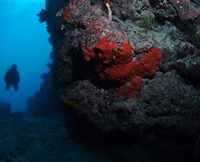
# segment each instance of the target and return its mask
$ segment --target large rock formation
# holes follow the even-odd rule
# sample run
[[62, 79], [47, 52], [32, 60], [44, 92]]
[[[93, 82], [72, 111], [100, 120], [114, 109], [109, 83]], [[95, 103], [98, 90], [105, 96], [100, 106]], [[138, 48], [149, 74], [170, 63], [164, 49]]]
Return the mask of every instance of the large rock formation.
[[[159, 140], [166, 145], [165, 149], [185, 153], [178, 161], [199, 160], [199, 149], [200, 99], [199, 76], [198, 72], [200, 64], [199, 59], [199, 41], [199, 6], [193, 4], [194, 1], [197, 5], [199, 1], [181, 0], [176, 1], [174, 0], [149, 1], [143, 0], [135, 1], [113, 0], [111, 8], [113, 12], [113, 21], [108, 20], [107, 9], [101, 1], [92, 0], [90, 4], [88, 0], [72, 1], [72, 2], [60, 0], [47, 0], [46, 11], [42, 11], [41, 16], [46, 19], [48, 26], [48, 30], [51, 35], [50, 40], [53, 46], [53, 57], [54, 61], [53, 70], [53, 76], [55, 81], [66, 112], [75, 118], [78, 129], [90, 134], [96, 130], [104, 134], [112, 134], [112, 136], [117, 136], [115, 132], [138, 136], [147, 145], [150, 137], [152, 141]], [[159, 144], [154, 147], [163, 147]], [[173, 143], [174, 148], [169, 147]], [[167, 141], [163, 142], [166, 137]]]
[[61, 105], [60, 100], [57, 93], [54, 84], [53, 86], [52, 76], [50, 72], [42, 75], [43, 83], [42, 83], [39, 91], [35, 93], [35, 95], [27, 100], [27, 111], [28, 115], [36, 117], [42, 117], [55, 115], [61, 111]]
[[11, 113], [11, 104], [8, 104], [10, 103], [0, 101], [0, 118], [6, 117], [10, 115]]

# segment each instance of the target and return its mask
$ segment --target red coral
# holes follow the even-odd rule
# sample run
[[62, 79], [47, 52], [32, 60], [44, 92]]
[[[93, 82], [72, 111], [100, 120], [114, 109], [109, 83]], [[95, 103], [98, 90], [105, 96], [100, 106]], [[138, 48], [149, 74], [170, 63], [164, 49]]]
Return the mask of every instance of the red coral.
[[71, 11], [72, 13], [72, 8], [68, 8], [64, 10], [63, 13], [63, 17], [67, 22], [71, 22], [73, 18], [72, 14]]
[[96, 67], [96, 71], [99, 76], [105, 80], [116, 81], [122, 83], [126, 83], [118, 88], [118, 92], [119, 96], [125, 97], [136, 98], [137, 94], [142, 88], [142, 78], [147, 77], [151, 77], [155, 74], [158, 69], [159, 64], [162, 57], [162, 51], [158, 48], [152, 48], [146, 55], [142, 56], [137, 56], [136, 59], [140, 61], [133, 61], [133, 54], [132, 46], [126, 42], [122, 42], [120, 46], [118, 46], [113, 42], [109, 41], [109, 39], [104, 37], [99, 40], [98, 46], [94, 47], [90, 47], [86, 49], [84, 57], [86, 61], [95, 60], [97, 63]]
[[144, 57], [143, 55], [143, 60], [141, 64], [141, 70], [142, 68], [141, 73], [142, 75], [140, 76], [146, 77], [150, 77], [154, 75], [155, 75], [155, 74], [158, 69], [158, 67], [162, 57], [162, 53], [161, 49], [157, 48], [152, 48]]
[[100, 63], [107, 64], [113, 64], [111, 65], [118, 64], [125, 64], [131, 61], [132, 60], [132, 56], [133, 50], [132, 52], [132, 47], [129, 43], [125, 42], [123, 42], [122, 41], [121, 46], [117, 46], [114, 42], [109, 41], [109, 39], [105, 37], [104, 37], [99, 40], [99, 43], [97, 47], [88, 47], [85, 51], [86, 55], [85, 53], [84, 58], [88, 61], [91, 59], [98, 59]]
[[133, 76], [135, 76], [139, 75], [140, 71], [140, 63], [138, 62], [130, 62], [130, 63], [123, 65], [119, 65], [111, 67], [106, 68], [102, 73], [105, 80], [116, 81], [123, 83], [128, 81], [132, 79]]
[[116, 54], [115, 58], [115, 62], [118, 64], [126, 64], [130, 62], [131, 62], [131, 61], [133, 58], [133, 54], [134, 54], [132, 49], [133, 49], [131, 45], [130, 44], [126, 42], [122, 42], [121, 45], [121, 47]]
[[127, 83], [123, 85], [118, 88], [118, 92], [119, 96], [126, 98], [135, 98], [137, 97], [137, 93], [141, 90], [142, 86], [142, 78], [137, 76], [136, 77], [132, 77], [134, 78], [128, 82]]
[[72, 0], [72, 3], [77, 3], [77, 0]]

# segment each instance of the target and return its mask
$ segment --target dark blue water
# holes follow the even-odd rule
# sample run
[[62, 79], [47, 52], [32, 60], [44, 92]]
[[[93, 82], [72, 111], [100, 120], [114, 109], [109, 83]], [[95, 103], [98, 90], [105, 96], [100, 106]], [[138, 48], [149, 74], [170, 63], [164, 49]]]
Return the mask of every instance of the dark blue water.
[[[0, 0], [0, 101], [9, 101], [12, 105], [13, 111], [21, 111], [25, 110], [26, 106], [26, 99], [32, 96], [35, 92], [39, 90], [40, 85], [42, 81], [40, 75], [49, 70], [46, 66], [47, 63], [50, 62], [49, 54], [51, 50], [51, 47], [48, 42], [48, 34], [46, 30], [46, 24], [40, 24], [36, 15], [44, 6], [44, 0]], [[8, 69], [13, 63], [17, 64], [21, 77], [20, 88], [18, 92], [15, 92], [12, 87], [9, 91], [5, 91], [4, 75]]]

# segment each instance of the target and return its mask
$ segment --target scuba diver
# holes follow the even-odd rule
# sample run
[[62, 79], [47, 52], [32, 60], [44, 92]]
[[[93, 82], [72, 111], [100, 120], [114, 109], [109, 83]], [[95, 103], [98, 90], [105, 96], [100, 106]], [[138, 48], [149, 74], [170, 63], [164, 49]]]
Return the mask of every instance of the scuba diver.
[[18, 85], [20, 81], [19, 71], [18, 73], [16, 64], [13, 64], [10, 69], [6, 72], [4, 79], [6, 83], [6, 85], [5, 89], [7, 90], [12, 86], [13, 86], [15, 91], [18, 91], [19, 87]]

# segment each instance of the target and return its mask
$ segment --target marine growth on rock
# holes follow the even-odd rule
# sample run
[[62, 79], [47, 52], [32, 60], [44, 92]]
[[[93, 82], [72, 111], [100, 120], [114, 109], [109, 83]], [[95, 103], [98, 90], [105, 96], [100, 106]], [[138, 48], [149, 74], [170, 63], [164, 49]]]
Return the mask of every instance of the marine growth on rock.
[[131, 45], [126, 42], [122, 42], [121, 45], [117, 45], [116, 43], [109, 41], [109, 38], [100, 38], [98, 46], [93, 47], [89, 47], [86, 49], [84, 57], [86, 61], [95, 61], [95, 70], [99, 77], [105, 80], [123, 83], [125, 84], [118, 88], [118, 94], [123, 97], [136, 98], [138, 92], [142, 87], [142, 77], [152, 77], [156, 73], [159, 64], [162, 57], [162, 51], [158, 48], [153, 48], [146, 54], [142, 56], [134, 56], [134, 51]]
[[[148, 52], [141, 55], [134, 56], [134, 48], [128, 40], [128, 36], [126, 30], [120, 25], [115, 22], [110, 22], [103, 14], [101, 10], [97, 7], [88, 5], [87, 1], [82, 0], [78, 2], [74, 2], [70, 8], [66, 8], [63, 13], [63, 18], [67, 21], [71, 23], [76, 24], [78, 23], [83, 25], [83, 28], [76, 28], [76, 32], [75, 34], [74, 41], [82, 51], [84, 59], [88, 62], [95, 62], [92, 67], [101, 80], [116, 82], [123, 84], [119, 87], [117, 89], [119, 96], [127, 98], [136, 98], [138, 93], [142, 87], [142, 78], [154, 76], [157, 70], [162, 57], [162, 53], [160, 49], [155, 47], [151, 48]], [[91, 13], [85, 13], [87, 9]], [[79, 38], [76, 39], [77, 34]]]

